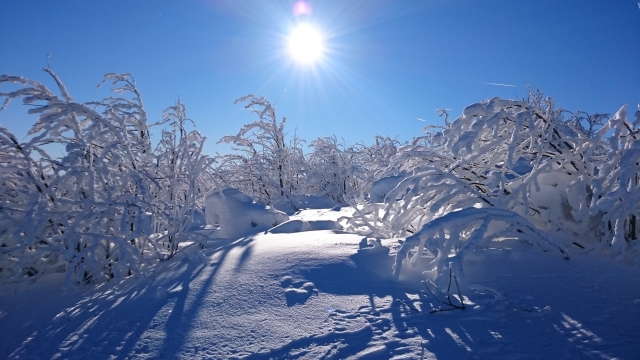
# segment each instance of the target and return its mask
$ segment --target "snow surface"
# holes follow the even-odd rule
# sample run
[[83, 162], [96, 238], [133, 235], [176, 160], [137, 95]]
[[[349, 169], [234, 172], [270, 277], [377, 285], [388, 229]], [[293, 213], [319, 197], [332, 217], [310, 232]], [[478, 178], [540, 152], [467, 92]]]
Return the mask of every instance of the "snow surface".
[[[596, 252], [588, 254], [572, 248], [570, 261], [553, 252], [545, 253], [518, 241], [493, 242], [468, 254], [465, 259], [466, 284], [461, 287], [467, 309], [429, 314], [438, 305], [419, 281], [425, 277], [417, 269], [405, 268], [398, 281], [391, 281], [393, 257], [402, 244], [396, 239], [376, 241], [336, 230], [316, 230], [310, 225], [307, 231], [291, 233], [272, 231], [242, 238], [210, 240], [201, 254], [195, 246], [186, 248], [169, 261], [158, 264], [158, 271], [145, 277], [82, 292], [61, 289], [63, 274], [50, 274], [31, 284], [0, 284], [0, 359], [94, 359], [121, 358], [144, 359], [292, 359], [635, 359], [640, 352], [640, 269], [616, 262]], [[328, 224], [352, 213], [351, 208], [305, 210], [291, 217], [290, 224]]]

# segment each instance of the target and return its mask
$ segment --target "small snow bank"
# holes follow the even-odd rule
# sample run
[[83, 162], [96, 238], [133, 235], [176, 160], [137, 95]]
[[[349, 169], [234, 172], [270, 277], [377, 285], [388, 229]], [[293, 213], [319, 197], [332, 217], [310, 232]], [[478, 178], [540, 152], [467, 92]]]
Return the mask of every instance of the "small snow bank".
[[237, 238], [246, 235], [252, 234], [269, 229], [290, 219], [286, 214], [282, 212], [260, 203], [256, 203], [247, 195], [234, 188], [226, 188], [207, 197], [205, 203], [205, 208], [206, 222], [209, 227], [220, 227], [212, 236], [216, 238]]
[[277, 234], [288, 233], [293, 233], [309, 231], [328, 230], [342, 230], [342, 227], [335, 222], [336, 221], [327, 220], [307, 221], [299, 219], [294, 220], [290, 220], [275, 227], [270, 230], [269, 229], [269, 233]]
[[352, 217], [354, 212], [354, 208], [346, 206], [344, 207], [340, 206], [336, 206], [330, 209], [313, 209], [301, 210], [290, 216], [290, 220], [298, 220], [313, 221], [322, 220], [326, 221], [330, 220], [336, 222], [339, 229], [344, 230], [340, 222]]
[[370, 190], [369, 195], [371, 203], [383, 203], [386, 196], [388, 194], [405, 178], [402, 174], [397, 176], [391, 176], [382, 178], [374, 182]]

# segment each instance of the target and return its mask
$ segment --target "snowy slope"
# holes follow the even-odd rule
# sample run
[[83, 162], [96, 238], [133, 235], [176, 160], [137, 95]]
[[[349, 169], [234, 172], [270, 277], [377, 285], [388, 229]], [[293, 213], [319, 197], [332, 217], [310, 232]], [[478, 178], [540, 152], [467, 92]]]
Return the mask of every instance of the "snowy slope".
[[[477, 285], [461, 289], [468, 309], [429, 314], [437, 304], [420, 282], [424, 275], [406, 269], [398, 282], [390, 280], [393, 255], [400, 245], [397, 240], [382, 240], [384, 246], [360, 250], [361, 237], [332, 229], [289, 233], [264, 233], [237, 240], [211, 240], [202, 255], [187, 256], [189, 251], [160, 265], [171, 269], [145, 279], [133, 279], [112, 288], [99, 288], [83, 294], [61, 289], [62, 279], [54, 275], [29, 285], [0, 285], [0, 359], [91, 359], [110, 358], [251, 359], [290, 358], [313, 359], [552, 359], [635, 359], [640, 352], [640, 269], [614, 262], [598, 254], [573, 253], [571, 260], [563, 260], [559, 254], [543, 253], [519, 242], [503, 242], [477, 251], [465, 258], [466, 283]], [[292, 217], [293, 221], [328, 221], [351, 212], [347, 210], [307, 210]]]

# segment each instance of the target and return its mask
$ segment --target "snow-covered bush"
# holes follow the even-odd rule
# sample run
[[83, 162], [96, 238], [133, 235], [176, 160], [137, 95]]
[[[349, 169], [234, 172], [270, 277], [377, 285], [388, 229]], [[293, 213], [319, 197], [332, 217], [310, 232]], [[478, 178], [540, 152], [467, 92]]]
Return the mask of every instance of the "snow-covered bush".
[[[600, 219], [599, 228], [605, 240], [599, 244], [601, 248], [604, 244], [610, 244], [612, 252], [624, 256], [627, 251], [627, 257], [632, 258], [636, 264], [640, 264], [639, 224], [640, 212], [640, 108], [635, 114], [635, 120], [631, 121], [627, 118], [627, 107], [625, 104], [597, 133], [593, 140], [588, 142], [589, 146], [586, 150], [594, 154], [594, 160], [599, 160], [590, 189], [589, 204], [590, 216], [602, 214]], [[601, 148], [606, 148], [606, 153], [601, 158], [597, 152]]]
[[[443, 127], [430, 127], [425, 135], [400, 148], [385, 170], [378, 173], [379, 181], [386, 182], [394, 176], [402, 177], [394, 188], [386, 193], [382, 203], [360, 201], [356, 205], [355, 217], [341, 220], [346, 229], [370, 236], [389, 237], [405, 237], [435, 226], [431, 224], [463, 210], [476, 209], [487, 218], [490, 211], [504, 211], [512, 221], [517, 217], [519, 226], [533, 227], [551, 241], [564, 240], [563, 245], [575, 244], [580, 247], [606, 247], [615, 253], [640, 263], [637, 241], [640, 187], [638, 183], [640, 111], [633, 122], [627, 120], [625, 106], [607, 123], [598, 128], [604, 115], [563, 117], [564, 111], [555, 109], [552, 100], [531, 92], [529, 101], [517, 101], [495, 98], [468, 106], [460, 117]], [[457, 251], [443, 245], [454, 235], [440, 235], [440, 246], [430, 249], [454, 258]], [[506, 231], [515, 224], [493, 222], [490, 234]]]
[[295, 136], [287, 143], [285, 128], [287, 118], [277, 119], [275, 107], [266, 98], [248, 95], [235, 101], [249, 103], [244, 107], [259, 117], [258, 121], [244, 125], [236, 135], [224, 136], [219, 142], [233, 144], [234, 153], [220, 156], [221, 164], [219, 172], [227, 186], [239, 189], [255, 200], [288, 212], [297, 211], [300, 207], [295, 196], [306, 195], [326, 197], [340, 203], [345, 203], [347, 199], [361, 196], [365, 185], [373, 178], [372, 174], [386, 167], [389, 159], [396, 151], [397, 140], [377, 136], [373, 145], [369, 146], [362, 144], [347, 145], [334, 136], [317, 138], [309, 144], [311, 151], [305, 154], [303, 150], [304, 141]]
[[204, 201], [205, 195], [215, 188], [216, 182], [211, 170], [213, 159], [201, 153], [206, 139], [197, 131], [186, 131], [187, 122], [194, 123], [187, 117], [185, 105], [178, 101], [177, 105], [166, 108], [163, 118], [163, 123], [172, 126], [171, 130], [163, 129], [160, 141], [154, 153], [154, 163], [153, 170], [155, 179], [160, 185], [156, 197], [163, 200], [164, 212], [160, 218], [163, 222], [162, 228], [166, 233], [166, 242], [170, 257], [177, 252], [179, 243], [183, 237], [192, 237], [197, 236], [189, 232], [194, 219], [203, 216], [195, 214], [204, 210]]
[[308, 193], [313, 195], [327, 197], [339, 203], [344, 203], [346, 198], [349, 198], [360, 192], [366, 176], [366, 172], [361, 161], [361, 153], [357, 146], [351, 146], [347, 147], [343, 142], [339, 142], [335, 136], [331, 137], [323, 137], [313, 140], [310, 145], [313, 150], [308, 156], [309, 171], [307, 175], [307, 184], [306, 188]]
[[385, 198], [404, 178], [404, 174], [399, 174], [401, 175], [383, 177], [375, 181], [372, 185], [369, 191], [369, 201], [372, 203], [383, 203]]
[[394, 138], [377, 135], [374, 138], [374, 143], [368, 146], [363, 143], [356, 144], [352, 147], [358, 150], [359, 158], [359, 163], [362, 167], [366, 176], [363, 186], [361, 187], [362, 195], [367, 191], [374, 181], [384, 176], [380, 174], [386, 171], [392, 157], [397, 154], [398, 148], [402, 144]]
[[170, 122], [174, 131], [165, 131], [159, 147], [153, 152], [146, 112], [134, 80], [130, 75], [106, 74], [104, 82], [112, 82], [117, 95], [98, 102], [78, 103], [73, 100], [60, 80], [50, 69], [46, 68], [59, 87], [61, 98], [40, 83], [17, 76], [0, 75], [0, 84], [13, 83], [19, 85], [17, 90], [0, 94], [5, 100], [4, 107], [13, 99], [22, 98], [23, 103], [32, 106], [29, 112], [40, 116], [29, 132], [27, 142], [21, 143], [5, 129], [0, 129], [0, 154], [2, 170], [0, 174], [0, 225], [0, 276], [15, 280], [36, 276], [49, 272], [66, 272], [68, 283], [98, 283], [142, 272], [155, 262], [170, 258], [178, 251], [180, 242], [187, 239], [194, 240], [195, 234], [188, 233], [192, 213], [197, 201], [211, 187], [202, 177], [212, 161], [201, 154], [204, 139], [195, 132], [187, 133], [184, 128], [185, 110], [181, 103], [169, 109], [166, 118], [158, 124]]
[[[547, 251], [556, 250], [563, 254], [565, 259], [569, 259], [567, 252], [562, 246], [551, 240], [527, 220], [514, 212], [502, 209], [490, 208], [479, 209], [472, 207], [468, 207], [462, 210], [452, 211], [428, 223], [417, 232], [407, 238], [397, 253], [394, 268], [394, 277], [399, 278], [404, 261], [408, 261], [410, 265], [419, 267], [427, 270], [436, 269], [436, 279], [442, 279], [442, 275], [448, 275], [451, 270], [459, 279], [464, 280], [463, 260], [475, 247], [484, 245], [493, 240], [515, 239], [528, 242], [537, 247]], [[422, 256], [425, 251], [429, 251], [429, 257]], [[415, 253], [409, 258], [410, 251], [416, 249]]]
[[233, 150], [237, 153], [228, 154], [221, 157], [222, 163], [220, 171], [228, 186], [240, 189], [257, 201], [272, 205], [276, 203], [284, 203], [292, 208], [298, 210], [292, 195], [298, 189], [300, 181], [297, 177], [305, 165], [297, 163], [304, 160], [297, 137], [290, 148], [286, 145], [285, 132], [286, 117], [278, 121], [275, 108], [265, 97], [257, 97], [253, 95], [247, 95], [234, 102], [249, 102], [245, 107], [258, 116], [259, 120], [249, 124], [245, 124], [236, 135], [223, 136], [218, 142], [234, 144]]

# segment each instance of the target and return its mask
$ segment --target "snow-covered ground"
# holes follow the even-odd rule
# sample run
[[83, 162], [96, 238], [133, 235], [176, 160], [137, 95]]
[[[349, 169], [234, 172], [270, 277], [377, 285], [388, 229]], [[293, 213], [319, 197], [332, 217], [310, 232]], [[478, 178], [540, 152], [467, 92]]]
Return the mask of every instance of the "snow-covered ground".
[[613, 261], [601, 253], [584, 254], [575, 248], [569, 261], [557, 253], [544, 253], [520, 242], [506, 241], [476, 250], [465, 259], [466, 285], [461, 287], [467, 309], [428, 313], [439, 305], [420, 282], [425, 275], [405, 269], [398, 282], [390, 279], [398, 240], [382, 240], [382, 246], [363, 248], [362, 237], [329, 228], [330, 222], [351, 213], [352, 208], [307, 210], [291, 217], [293, 223], [280, 225], [281, 229], [235, 240], [210, 240], [201, 256], [186, 250], [160, 266], [169, 268], [143, 279], [130, 279], [116, 286], [103, 286], [83, 293], [62, 288], [63, 276], [49, 275], [32, 284], [0, 284], [0, 359], [99, 359], [103, 358], [164, 359], [289, 359], [615, 359], [636, 359], [640, 357], [640, 269]]

